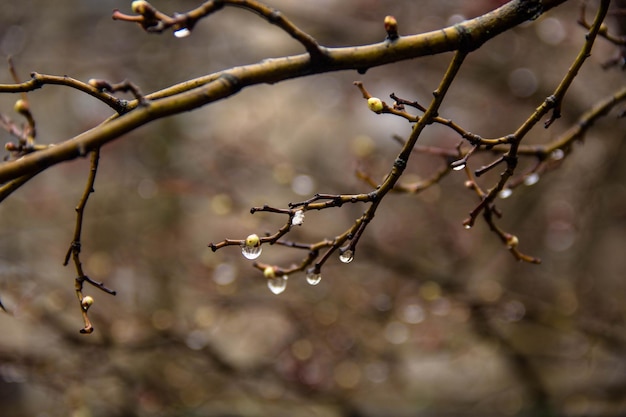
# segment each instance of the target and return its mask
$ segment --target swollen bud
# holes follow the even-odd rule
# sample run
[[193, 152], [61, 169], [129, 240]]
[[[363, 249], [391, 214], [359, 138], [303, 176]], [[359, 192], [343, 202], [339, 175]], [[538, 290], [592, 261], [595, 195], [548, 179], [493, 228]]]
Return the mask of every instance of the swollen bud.
[[102, 92], [103, 91], [107, 90], [108, 91], [112, 91], [112, 87], [107, 81], [99, 79], [90, 79], [89, 81], [88, 79], [88, 84], [92, 87]]
[[14, 107], [14, 111], [22, 115], [25, 115], [30, 113], [28, 102], [22, 99], [19, 99], [15, 102]]
[[272, 279], [276, 278], [276, 271], [274, 267], [270, 266], [269, 266], [264, 269], [263, 273], [266, 279]]
[[92, 304], [93, 306], [94, 300], [91, 296], [86, 296], [82, 298], [81, 302], [81, 306], [84, 311], [87, 311]]
[[511, 249], [515, 248], [518, 246], [519, 242], [519, 240], [517, 236], [510, 234], [508, 234], [504, 237], [506, 237], [506, 243], [508, 248]]
[[375, 97], [370, 97], [367, 101], [368, 106], [370, 110], [374, 112], [379, 113], [383, 110], [384, 106], [382, 102], [379, 98]]
[[148, 2], [143, 0], [136, 0], [131, 3], [131, 8], [133, 12], [142, 15], [146, 13], [150, 6]]
[[260, 245], [260, 240], [259, 236], [255, 234], [252, 234], [248, 236], [245, 241], [245, 245], [249, 247], [256, 247]]
[[399, 35], [398, 34], [398, 25], [397, 21], [394, 16], [389, 15], [384, 18], [384, 27], [387, 33], [387, 39], [392, 40], [392, 41], [398, 39]]
[[20, 147], [14, 143], [10, 142], [9, 142], [5, 144], [5, 150], [10, 152], [17, 151], [21, 148]]

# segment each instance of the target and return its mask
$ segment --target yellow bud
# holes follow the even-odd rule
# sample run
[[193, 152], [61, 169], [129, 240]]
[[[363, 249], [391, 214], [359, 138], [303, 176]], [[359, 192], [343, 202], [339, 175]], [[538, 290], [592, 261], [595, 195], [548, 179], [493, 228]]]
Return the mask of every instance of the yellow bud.
[[392, 40], [392, 41], [398, 38], [398, 24], [396, 19], [392, 16], [389, 15], [384, 18], [384, 26], [386, 31], [388, 35], [388, 39]]
[[370, 97], [367, 102], [369, 109], [373, 111], [374, 112], [378, 113], [382, 111], [384, 107], [382, 101], [378, 98], [374, 97]]
[[92, 304], [93, 306], [94, 300], [91, 296], [85, 296], [81, 301], [81, 305], [83, 309], [83, 310], [87, 311]]
[[259, 236], [255, 234], [250, 234], [245, 240], [245, 246], [250, 247], [257, 247], [261, 244]]
[[602, 23], [599, 29], [599, 33], [602, 35], [606, 35], [608, 32], [608, 25], [606, 23]]
[[104, 90], [110, 91], [113, 89], [112, 87], [107, 81], [98, 79], [90, 79], [89, 81], [88, 79], [88, 84], [92, 87], [96, 88], [100, 91], [106, 91]]
[[30, 112], [28, 102], [22, 99], [18, 99], [15, 103], [14, 106], [14, 110], [18, 113], [24, 115], [29, 113]]
[[507, 234], [506, 237], [506, 243], [508, 248], [511, 249], [515, 248], [518, 246], [519, 242], [519, 240], [517, 236], [509, 234]]
[[147, 9], [149, 8], [149, 4], [147, 1], [141, 0], [136, 0], [131, 3], [131, 8], [133, 12], [141, 15], [145, 14]]
[[268, 279], [274, 279], [276, 276], [276, 272], [274, 267], [270, 266], [269, 266], [265, 268], [263, 272], [265, 277]]

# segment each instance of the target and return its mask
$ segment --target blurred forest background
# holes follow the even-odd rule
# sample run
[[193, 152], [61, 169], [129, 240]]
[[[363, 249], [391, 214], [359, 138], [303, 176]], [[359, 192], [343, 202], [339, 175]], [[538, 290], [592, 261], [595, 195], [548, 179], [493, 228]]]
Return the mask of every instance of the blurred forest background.
[[[291, 276], [286, 291], [277, 297], [268, 290], [265, 279], [234, 246], [212, 253], [207, 243], [275, 231], [285, 220], [284, 216], [248, 212], [251, 207], [266, 204], [282, 207], [315, 194], [368, 192], [368, 186], [354, 175], [358, 167], [377, 179], [389, 170], [399, 148], [392, 135], [408, 136], [411, 125], [395, 117], [372, 114], [352, 82], [360, 79], [372, 94], [385, 99], [392, 92], [403, 98], [428, 102], [452, 55], [445, 54], [372, 69], [365, 74], [340, 72], [250, 88], [225, 101], [150, 124], [103, 148], [97, 181], [86, 211], [82, 258], [87, 275], [118, 291], [115, 298], [86, 286], [96, 302], [89, 312], [96, 331], [87, 337], [78, 333], [82, 325], [74, 291], [75, 268], [61, 266], [73, 233], [76, 207], [89, 171], [88, 159], [63, 164], [41, 174], [0, 205], [0, 299], [11, 314], [0, 314], [0, 414], [45, 417], [218, 416], [623, 415], [626, 411], [626, 256], [626, 182], [624, 124], [613, 112], [592, 129], [560, 168], [498, 203], [505, 216], [499, 224], [520, 238], [520, 250], [543, 259], [541, 266], [518, 263], [481, 221], [469, 232], [461, 224], [478, 201], [464, 186], [465, 175], [455, 172], [420, 195], [389, 195], [361, 240], [353, 263], [327, 262], [320, 285], [308, 286], [304, 274]], [[32, 71], [82, 79], [131, 80], [147, 93], [201, 75], [271, 57], [302, 53], [301, 45], [251, 13], [229, 8], [199, 23], [189, 38], [146, 34], [136, 25], [111, 20], [112, 8], [130, 12], [130, 0], [23, 0], [2, 3], [0, 17], [0, 56], [12, 56], [22, 80]], [[585, 30], [576, 24], [580, 3], [574, 0], [496, 38], [468, 57], [439, 114], [487, 138], [511, 133], [554, 89], [584, 43]], [[401, 35], [434, 30], [494, 9], [500, 2], [484, 0], [269, 0], [276, 7], [325, 46], [355, 45], [382, 41], [384, 15], [397, 16]], [[42, 143], [59, 142], [90, 128], [112, 114], [101, 102], [69, 88], [47, 86], [28, 95]], [[550, 129], [536, 128], [525, 143], [546, 143], [567, 129], [583, 111], [624, 83], [619, 69], [603, 70], [600, 65], [614, 57], [617, 49], [600, 39], [564, 101], [563, 116]], [[292, 237], [311, 243], [343, 232], [365, 208], [360, 204], [309, 214]], [[416, 155], [409, 163], [406, 180], [428, 177], [447, 162], [433, 155]], [[419, 143], [454, 148], [460, 139], [448, 129], [431, 125]], [[288, 265], [301, 259], [302, 251], [267, 245], [260, 260]], [[199, 1], [154, 1], [155, 6], [168, 13], [195, 8]], [[9, 115], [18, 96], [0, 96], [0, 111]], [[0, 71], [0, 83], [12, 83], [8, 68]], [[472, 159], [473, 169], [488, 159]]]

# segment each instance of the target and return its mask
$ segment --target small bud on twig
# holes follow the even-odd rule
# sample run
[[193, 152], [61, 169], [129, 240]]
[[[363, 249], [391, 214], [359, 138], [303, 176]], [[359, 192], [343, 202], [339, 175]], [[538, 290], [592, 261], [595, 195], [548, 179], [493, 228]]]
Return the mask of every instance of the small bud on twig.
[[9, 142], [5, 144], [5, 150], [8, 151], [12, 152], [17, 151], [21, 148], [20, 147], [14, 143], [10, 142]]
[[84, 311], [87, 311], [94, 302], [94, 299], [90, 296], [85, 296], [81, 301], [81, 306]]
[[91, 79], [87, 81], [90, 86], [95, 88], [101, 92], [104, 91], [112, 91], [113, 89], [111, 85], [111, 84], [104, 80], [98, 79]]
[[258, 247], [260, 244], [260, 240], [259, 236], [255, 234], [252, 234], [248, 236], [245, 241], [245, 246], [250, 247]]
[[150, 5], [147, 1], [141, 0], [136, 0], [131, 3], [131, 8], [134, 13], [142, 15], [146, 13], [146, 11], [150, 9]]
[[379, 98], [375, 97], [371, 97], [367, 100], [368, 108], [374, 112], [379, 113], [383, 110], [384, 107], [382, 102]]
[[398, 29], [398, 25], [397, 21], [394, 16], [389, 15], [384, 18], [384, 27], [387, 33], [387, 39], [391, 41], [395, 40], [399, 38]]
[[269, 266], [264, 269], [263, 273], [266, 279], [272, 279], [276, 278], [276, 271], [274, 267], [273, 266]]
[[506, 239], [506, 244], [509, 249], [512, 249], [517, 247], [519, 243], [519, 240], [517, 236], [511, 234], [507, 234], [505, 235]]
[[30, 113], [30, 111], [29, 106], [27, 101], [23, 99], [19, 99], [15, 102], [14, 107], [14, 111], [24, 116]]

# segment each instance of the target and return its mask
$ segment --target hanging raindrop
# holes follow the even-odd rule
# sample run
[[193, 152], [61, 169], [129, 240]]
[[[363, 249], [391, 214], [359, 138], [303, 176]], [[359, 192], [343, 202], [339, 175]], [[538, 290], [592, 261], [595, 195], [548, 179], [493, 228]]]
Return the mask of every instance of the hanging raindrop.
[[501, 199], [505, 199], [511, 196], [513, 192], [512, 189], [508, 188], [503, 188], [498, 194], [498, 195]]
[[313, 271], [309, 271], [306, 275], [306, 279], [308, 283], [309, 284], [313, 286], [314, 286], [320, 283], [321, 279], [321, 274]]
[[258, 246], [244, 246], [246, 245], [242, 246], [242, 253], [244, 257], [250, 260], [252, 260], [256, 259], [261, 255], [262, 249], [260, 245]]
[[342, 252], [339, 257], [340, 261], [344, 263], [349, 263], [353, 260], [354, 256], [353, 251], [349, 249]]
[[466, 166], [466, 164], [464, 160], [459, 160], [452, 163], [451, 166], [453, 170], [458, 171], [463, 170]]
[[268, 287], [272, 293], [277, 295], [285, 291], [287, 284], [288, 275], [283, 275], [281, 276], [270, 279], [268, 279], [267, 284]]
[[524, 184], [527, 186], [531, 186], [537, 183], [539, 180], [540, 179], [539, 174], [535, 173], [532, 173], [530, 174], [524, 178]]
[[177, 38], [184, 38], [190, 35], [191, 33], [191, 31], [187, 28], [185, 27], [174, 31], [174, 36]]

